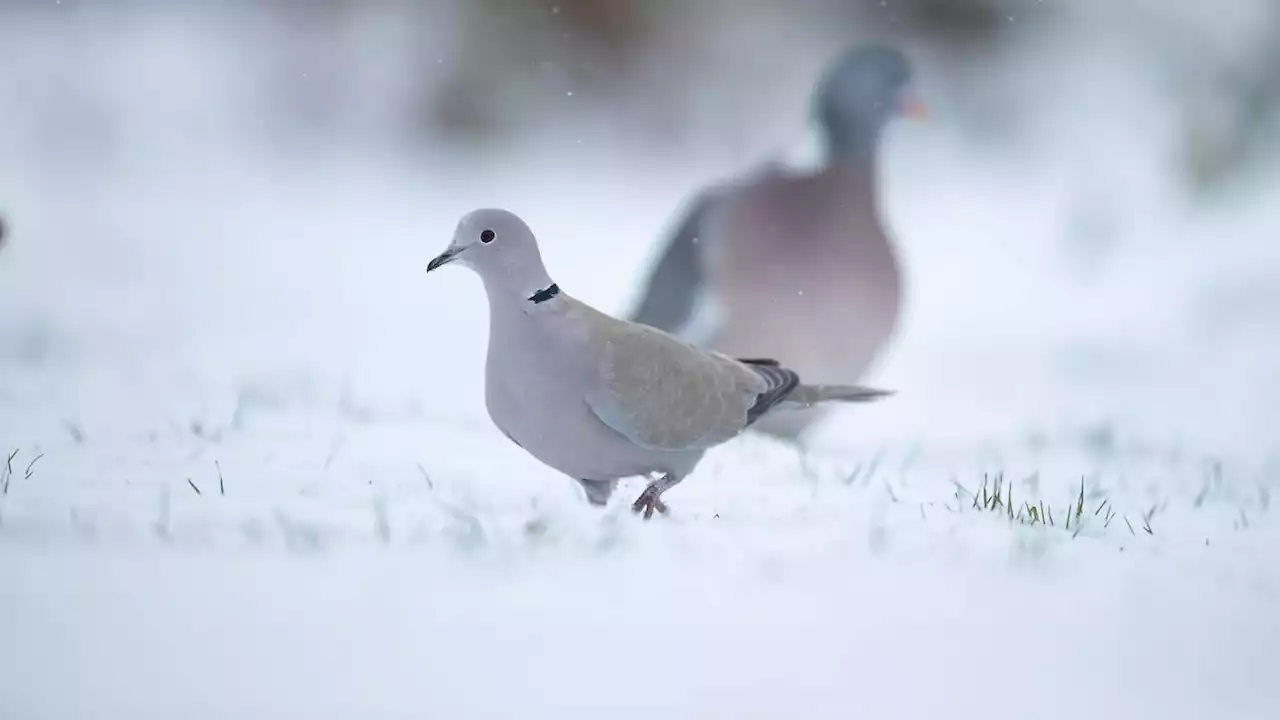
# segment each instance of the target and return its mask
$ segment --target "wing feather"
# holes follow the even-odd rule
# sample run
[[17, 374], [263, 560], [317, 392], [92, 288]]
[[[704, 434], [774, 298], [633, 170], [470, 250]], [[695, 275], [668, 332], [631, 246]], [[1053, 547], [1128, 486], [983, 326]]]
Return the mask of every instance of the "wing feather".
[[771, 386], [764, 377], [739, 362], [718, 353], [701, 350], [653, 328], [613, 320], [616, 325], [601, 333], [599, 359], [599, 385], [587, 394], [586, 402], [601, 421], [642, 447], [672, 451], [707, 449], [738, 435], [749, 423], [751, 409]]

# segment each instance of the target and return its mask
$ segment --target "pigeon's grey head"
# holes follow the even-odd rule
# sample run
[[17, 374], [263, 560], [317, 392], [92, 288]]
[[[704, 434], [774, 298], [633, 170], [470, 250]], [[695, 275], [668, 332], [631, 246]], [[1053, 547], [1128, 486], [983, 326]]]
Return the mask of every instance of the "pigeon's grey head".
[[446, 250], [431, 261], [427, 267], [428, 273], [454, 261], [480, 274], [486, 285], [510, 286], [511, 291], [524, 291], [531, 285], [535, 290], [549, 284], [535, 236], [523, 220], [512, 212], [500, 209], [479, 209], [464, 215], [458, 223], [452, 240]]
[[895, 117], [923, 117], [925, 108], [911, 92], [912, 70], [910, 62], [902, 52], [894, 48], [878, 44], [867, 44], [852, 50], [835, 60], [828, 68], [817, 86], [814, 97], [814, 112], [833, 150], [840, 154], [873, 152], [883, 127]]

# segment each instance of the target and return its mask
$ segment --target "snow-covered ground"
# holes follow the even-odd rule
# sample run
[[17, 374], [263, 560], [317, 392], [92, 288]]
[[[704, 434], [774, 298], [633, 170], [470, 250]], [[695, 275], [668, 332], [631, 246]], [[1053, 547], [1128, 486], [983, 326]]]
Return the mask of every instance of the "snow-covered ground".
[[[0, 205], [13, 234], [0, 259], [0, 452], [0, 479], [0, 718], [565, 717], [1273, 717], [1280, 700], [1280, 387], [1274, 230], [1276, 182], [1193, 213], [1164, 192], [1149, 124], [1117, 122], [1082, 140], [1063, 119], [1036, 126], [1062, 140], [1028, 155], [996, 157], [960, 142], [944, 121], [896, 130], [886, 151], [887, 205], [912, 270], [913, 299], [906, 332], [875, 378], [901, 395], [836, 417], [805, 455], [749, 435], [712, 452], [696, 474], [669, 494], [673, 516], [643, 524], [626, 507], [642, 485], [631, 481], [603, 513], [584, 507], [573, 484], [531, 460], [488, 425], [481, 402], [486, 310], [478, 281], [462, 270], [423, 277], [424, 263], [445, 245], [458, 215], [477, 206], [507, 205], [530, 219], [561, 286], [605, 310], [622, 310], [657, 237], [690, 187], [728, 169], [575, 141], [571, 129], [504, 157], [394, 153], [338, 146], [281, 159], [244, 139], [253, 99], [231, 93], [239, 66], [200, 44], [169, 47], [167, 64], [62, 37], [79, 60], [38, 63], [12, 32], [0, 49], [0, 79], [30, 91], [95, 65], [113, 153], [90, 157], [56, 140], [82, 136], [74, 116], [40, 115], [41, 101], [0, 114]], [[1101, 136], [1122, 171], [1081, 177]], [[1111, 251], [1072, 254], [1072, 232], [1115, 240]], [[1149, 98], [1137, 97], [1130, 119], [1151, 116]], [[164, 95], [178, 76], [189, 95]]]

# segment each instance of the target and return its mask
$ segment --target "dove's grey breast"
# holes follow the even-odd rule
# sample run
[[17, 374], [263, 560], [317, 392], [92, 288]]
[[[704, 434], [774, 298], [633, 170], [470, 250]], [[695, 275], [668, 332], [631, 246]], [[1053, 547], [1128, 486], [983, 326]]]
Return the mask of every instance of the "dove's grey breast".
[[564, 295], [538, 307], [517, 308], [491, 303], [490, 335], [486, 365], [486, 407], [493, 422], [512, 440], [543, 463], [576, 479], [600, 481], [643, 475], [654, 472], [688, 473], [701, 457], [702, 451], [666, 452], [642, 448], [601, 421], [586, 402], [585, 391], [600, 384], [599, 354], [589, 334], [591, 319], [583, 316], [591, 311]]

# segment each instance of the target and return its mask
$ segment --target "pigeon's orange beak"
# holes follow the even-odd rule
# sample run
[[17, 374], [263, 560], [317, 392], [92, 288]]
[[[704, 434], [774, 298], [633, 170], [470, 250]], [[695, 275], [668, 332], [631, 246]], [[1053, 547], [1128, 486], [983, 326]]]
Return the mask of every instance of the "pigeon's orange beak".
[[915, 95], [908, 93], [901, 96], [899, 103], [899, 113], [904, 117], [916, 120], [921, 120], [929, 118], [928, 110], [924, 103]]

